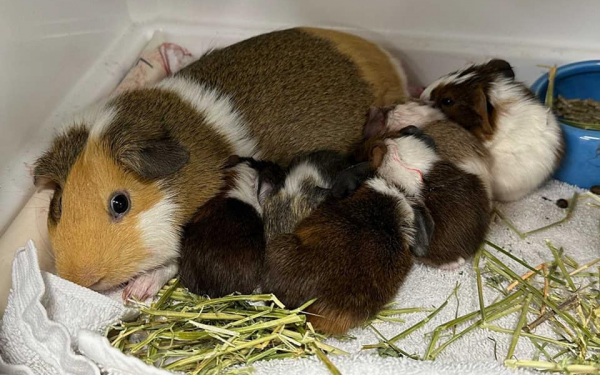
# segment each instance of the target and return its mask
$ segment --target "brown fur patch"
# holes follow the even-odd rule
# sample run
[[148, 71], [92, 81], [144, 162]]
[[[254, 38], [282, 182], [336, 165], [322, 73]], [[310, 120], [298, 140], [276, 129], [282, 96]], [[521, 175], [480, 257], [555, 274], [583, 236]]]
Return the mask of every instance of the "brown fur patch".
[[70, 170], [72, 166], [87, 142], [89, 132], [83, 123], [72, 127], [67, 130], [54, 139], [51, 147], [36, 161], [34, 171], [34, 185], [39, 186], [48, 183], [60, 186], [64, 185]]
[[354, 312], [349, 311], [337, 310], [327, 306], [322, 306], [315, 302], [316, 303], [307, 308], [307, 312], [315, 315], [307, 315], [307, 321], [310, 322], [317, 331], [332, 335], [340, 335], [345, 333], [350, 329], [359, 325], [370, 317], [367, 313], [358, 311]]
[[166, 137], [177, 142], [189, 153], [189, 161], [179, 170], [163, 180], [162, 185], [176, 193], [174, 198], [181, 206], [184, 219], [182, 225], [193, 215], [197, 208], [216, 195], [222, 186], [222, 166], [232, 153], [232, 145], [212, 129], [206, 122], [204, 116], [174, 93], [149, 88], [124, 93], [111, 102], [118, 114], [101, 138], [110, 150], [114, 159], [118, 161], [123, 152], [143, 148], [149, 141], [160, 140]]
[[[161, 200], [163, 194], [156, 185], [143, 182], [131, 174], [125, 172], [114, 161], [105, 148], [98, 143], [91, 141], [74, 164], [66, 182], [62, 197], [63, 210], [60, 221], [54, 226], [49, 226], [58, 274], [63, 277], [80, 285], [88, 287], [94, 285], [94, 289], [102, 289], [123, 283], [139, 272], [145, 270], [142, 267], [148, 258], [150, 250], [145, 248], [138, 227], [138, 215], [152, 207]], [[131, 210], [117, 223], [111, 217], [108, 210], [109, 199], [115, 191], [127, 191], [131, 198]]]
[[407, 234], [410, 224], [405, 217], [400, 216], [396, 208], [397, 201], [392, 197], [378, 193], [364, 185], [348, 198], [340, 200], [330, 199], [325, 201], [305, 219], [300, 222], [293, 234], [279, 234], [267, 243], [264, 276], [262, 287], [264, 291], [275, 293], [288, 307], [296, 307], [313, 298], [318, 298], [308, 311], [321, 316], [308, 318], [323, 332], [339, 334], [357, 325], [376, 313], [395, 295], [412, 265]]
[[422, 128], [427, 134], [433, 138], [436, 143], [436, 151], [441, 158], [456, 164], [472, 158], [477, 158], [483, 160], [490, 168], [491, 158], [489, 152], [475, 135], [454, 122], [445, 120], [431, 122]]
[[402, 81], [403, 77], [399, 76], [394, 65], [390, 62], [390, 58], [375, 44], [362, 38], [346, 33], [333, 30], [317, 28], [306, 27], [301, 29], [313, 35], [329, 40], [334, 43], [339, 51], [350, 58], [357, 66], [363, 79], [370, 83], [375, 96], [374, 106], [385, 106], [399, 102], [408, 97], [409, 95], [404, 89], [407, 83]]
[[[192, 78], [231, 97], [234, 104], [245, 120], [251, 133], [257, 141], [263, 157], [286, 166], [295, 155], [325, 149], [346, 153], [350, 151], [360, 140], [366, 115], [370, 107], [383, 101], [389, 104], [402, 96], [399, 81], [393, 78], [395, 73], [385, 54], [369, 42], [355, 36], [348, 35], [344, 44], [340, 38], [337, 44], [321, 35], [316, 35], [317, 29], [288, 29], [260, 35], [219, 50], [212, 51], [181, 71], [178, 75]], [[377, 62], [370, 68], [372, 73], [364, 74], [361, 67], [371, 60]], [[352, 56], [341, 51], [347, 43], [352, 51]]]

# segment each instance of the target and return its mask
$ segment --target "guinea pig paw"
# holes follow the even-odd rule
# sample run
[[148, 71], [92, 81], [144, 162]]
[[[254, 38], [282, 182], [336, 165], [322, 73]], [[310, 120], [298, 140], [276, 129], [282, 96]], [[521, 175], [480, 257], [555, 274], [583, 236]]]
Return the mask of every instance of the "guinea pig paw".
[[130, 281], [123, 291], [123, 296], [122, 294], [123, 301], [127, 301], [131, 298], [135, 298], [140, 301], [145, 301], [150, 298], [154, 297], [162, 287], [163, 285], [162, 281], [155, 277], [153, 273], [143, 274]]
[[455, 270], [465, 264], [465, 259], [461, 257], [459, 257], [456, 261], [439, 266], [439, 269], [446, 271], [451, 271]]

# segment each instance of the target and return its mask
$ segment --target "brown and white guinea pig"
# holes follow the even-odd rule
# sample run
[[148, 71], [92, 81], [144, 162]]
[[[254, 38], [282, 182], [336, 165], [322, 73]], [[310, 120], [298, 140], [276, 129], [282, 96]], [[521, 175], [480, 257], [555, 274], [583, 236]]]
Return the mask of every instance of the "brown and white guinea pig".
[[[363, 322], [375, 314], [394, 297], [409, 271], [413, 262], [410, 249], [421, 239], [429, 239], [432, 226], [418, 227], [428, 221], [416, 218], [422, 212], [413, 208], [417, 203], [407, 196], [406, 190], [413, 186], [404, 182], [407, 176], [391, 159], [381, 153], [386, 151], [380, 147], [373, 150], [372, 162], [381, 173], [377, 176], [369, 178], [354, 192], [345, 198], [336, 198], [332, 193], [313, 211], [296, 225], [293, 232], [276, 234], [268, 240], [265, 261], [265, 272], [262, 284], [263, 291], [274, 293], [290, 308], [297, 307], [314, 298], [315, 302], [307, 308], [307, 318], [317, 330], [331, 334], [341, 334]], [[265, 221], [270, 214], [265, 203]], [[351, 179], [343, 178], [343, 183], [353, 183]], [[412, 182], [413, 176], [408, 177]]]
[[348, 156], [331, 150], [322, 150], [311, 153], [300, 155], [293, 159], [287, 171], [284, 181], [276, 192], [265, 201], [264, 208], [264, 224], [267, 241], [275, 235], [282, 233], [291, 233], [299, 222], [305, 218], [325, 200], [331, 193], [331, 189], [339, 174], [351, 166]]
[[491, 175], [492, 161], [490, 153], [480, 140], [471, 133], [445, 116], [439, 109], [434, 108], [419, 100], [410, 100], [402, 104], [386, 108], [371, 108], [364, 131], [365, 138], [382, 135], [388, 132], [395, 132], [412, 125], [421, 128], [435, 141], [437, 154], [443, 159], [448, 161], [467, 172], [477, 175], [485, 185], [489, 197], [492, 198], [491, 185]]
[[444, 76], [434, 82], [425, 89], [421, 96], [422, 100], [428, 101], [438, 108], [450, 119], [459, 124], [479, 138], [490, 152], [492, 159], [492, 192], [495, 200], [508, 201], [518, 200], [534, 190], [547, 180], [558, 166], [564, 153], [564, 141], [560, 127], [552, 111], [543, 105], [523, 83], [516, 81], [514, 71], [508, 62], [498, 59], [494, 59], [484, 64], [472, 65]]
[[262, 206], [269, 195], [276, 191], [284, 179], [284, 170], [277, 165], [270, 162], [232, 156], [225, 166], [227, 173], [225, 180], [225, 186], [220, 194], [211, 199], [196, 212], [189, 223], [185, 226], [180, 252], [179, 275], [183, 285], [194, 293], [211, 297], [218, 297], [237, 292], [245, 294], [251, 293], [259, 286], [265, 251], [265, 240], [262, 216]]
[[[423, 263], [444, 269], [453, 269], [465, 263], [465, 260], [474, 255], [483, 241], [487, 232], [491, 215], [491, 206], [487, 190], [481, 178], [458, 167], [450, 161], [439, 156], [437, 149], [442, 143], [435, 143], [435, 149], [428, 139], [429, 135], [415, 126], [405, 127], [398, 132], [388, 133], [367, 142], [365, 147], [371, 149], [375, 143], [390, 150], [386, 153], [397, 161], [397, 165], [389, 163], [383, 165], [406, 174], [405, 183], [410, 183], [411, 188], [406, 192], [419, 196], [434, 224], [433, 234], [427, 247], [416, 247], [412, 253]], [[377, 174], [389, 172], [378, 167]], [[407, 177], [411, 175], [415, 177], [412, 181]], [[367, 122], [366, 127], [373, 125]], [[372, 119], [379, 118], [375, 115]]]
[[295, 28], [260, 35], [222, 49], [211, 51], [173, 76], [154, 86], [128, 91], [100, 104], [54, 140], [48, 151], [38, 159], [34, 173], [36, 186], [48, 184], [55, 189], [48, 220], [49, 234], [59, 275], [80, 285], [101, 291], [126, 283], [139, 283], [140, 287], [132, 288], [142, 295], [148, 294], [142, 289], [154, 290], [176, 274], [182, 228], [200, 207], [220, 192], [222, 173], [221, 167], [231, 154], [270, 160], [285, 166], [296, 154], [322, 149], [348, 152], [360, 141], [365, 117], [371, 105], [387, 106], [407, 96], [406, 81], [399, 65], [384, 51], [375, 44], [350, 34], [315, 28]]

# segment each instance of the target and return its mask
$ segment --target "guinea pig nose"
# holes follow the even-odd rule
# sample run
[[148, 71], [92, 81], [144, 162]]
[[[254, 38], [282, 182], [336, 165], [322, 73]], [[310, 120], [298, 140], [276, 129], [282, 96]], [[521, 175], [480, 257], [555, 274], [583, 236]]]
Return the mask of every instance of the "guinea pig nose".
[[93, 290], [99, 290], [103, 288], [101, 286], [104, 280], [104, 276], [101, 276], [98, 280], [88, 287]]
[[105, 275], [89, 270], [84, 270], [65, 277], [67, 279], [81, 286], [96, 290], [101, 286], [103, 280]]

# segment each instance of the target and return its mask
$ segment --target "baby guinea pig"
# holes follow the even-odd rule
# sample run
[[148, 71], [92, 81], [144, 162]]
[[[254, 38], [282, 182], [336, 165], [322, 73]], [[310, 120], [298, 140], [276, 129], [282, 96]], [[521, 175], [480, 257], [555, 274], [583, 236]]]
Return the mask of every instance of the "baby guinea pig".
[[265, 241], [262, 217], [262, 206], [267, 196], [278, 189], [278, 185], [283, 182], [284, 172], [278, 165], [270, 162], [232, 156], [224, 167], [226, 171], [225, 184], [222, 192], [198, 209], [190, 222], [184, 228], [184, 234], [182, 238], [179, 276], [182, 282], [191, 292], [212, 297], [218, 297], [237, 292], [250, 295], [259, 285], [265, 249]]
[[439, 110], [417, 100], [412, 100], [402, 104], [385, 108], [371, 108], [367, 122], [364, 129], [364, 138], [379, 136], [387, 132], [395, 132], [411, 125], [421, 128], [435, 141], [437, 154], [444, 160], [448, 161], [466, 172], [477, 175], [485, 185], [489, 197], [492, 198], [491, 191], [491, 155], [480, 140], [468, 131], [449, 119]]
[[[417, 155], [424, 155], [432, 152], [431, 145], [419, 140], [422, 136], [423, 131], [414, 126], [408, 126], [399, 131], [386, 134], [381, 138], [369, 141], [367, 143], [381, 143], [382, 138], [387, 145], [389, 137], [393, 139], [399, 135], [413, 135], [392, 151], [407, 171], [417, 169], [422, 177], [419, 194], [435, 225], [432, 238], [427, 249], [418, 249], [421, 253], [413, 251], [418, 260], [426, 264], [444, 269], [453, 269], [461, 265], [476, 252], [483, 241], [487, 232], [491, 215], [491, 204], [484, 183], [476, 174], [466, 172], [447, 159], [440, 157], [436, 151], [436, 157], [430, 156], [430, 164], [426, 172], [412, 160]], [[444, 147], [442, 142], [436, 142], [436, 150]], [[374, 116], [370, 120], [380, 122], [382, 117]], [[371, 122], [365, 127], [374, 126]]]
[[280, 189], [265, 201], [264, 211], [269, 213], [264, 216], [265, 233], [267, 240], [275, 234], [286, 233], [291, 233], [299, 222], [310, 214], [324, 200], [330, 195], [330, 190], [335, 180], [339, 174], [351, 166], [348, 157], [337, 152], [328, 149], [300, 155], [293, 159], [287, 171], [285, 179]]
[[[354, 193], [344, 199], [330, 195], [289, 233], [274, 234], [268, 241], [265, 262], [265, 274], [262, 285], [264, 291], [275, 293], [288, 307], [296, 307], [316, 297], [315, 302], [307, 308], [307, 318], [317, 330], [331, 334], [341, 334], [363, 322], [374, 315], [394, 297], [413, 264], [410, 249], [422, 239], [429, 241], [432, 229], [427, 219], [419, 217], [423, 211], [414, 208], [420, 204], [406, 190], [414, 189], [418, 181], [394, 160], [387, 148], [380, 145], [372, 149], [371, 165], [380, 172], [377, 176], [369, 177]], [[266, 221], [270, 213], [266, 203], [264, 213]], [[427, 160], [431, 155], [416, 155]], [[340, 183], [353, 182], [344, 177]]]
[[559, 125], [551, 110], [544, 106], [523, 83], [516, 81], [514, 72], [509, 63], [503, 60], [494, 59], [484, 64], [472, 65], [458, 71], [445, 75], [428, 86], [421, 95], [421, 99], [430, 102], [450, 119], [468, 130], [478, 138], [490, 152], [493, 162], [491, 171], [493, 196], [495, 200], [508, 201], [518, 200], [533, 191], [549, 178], [560, 162], [564, 152], [564, 142]]

